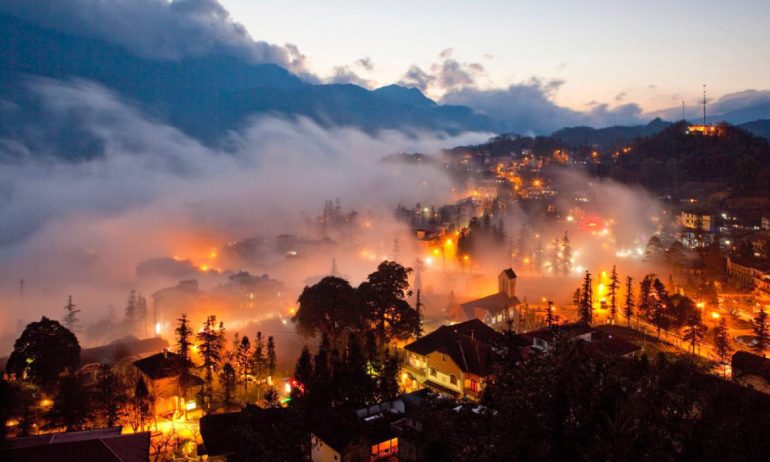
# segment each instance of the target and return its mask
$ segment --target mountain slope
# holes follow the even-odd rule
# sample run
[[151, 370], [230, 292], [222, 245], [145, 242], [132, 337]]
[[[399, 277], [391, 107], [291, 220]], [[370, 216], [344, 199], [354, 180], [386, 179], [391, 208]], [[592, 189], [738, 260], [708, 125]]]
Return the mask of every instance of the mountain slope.
[[6, 15], [0, 15], [0, 35], [3, 39], [0, 49], [0, 97], [18, 109], [12, 116], [0, 110], [0, 138], [24, 140], [26, 124], [46, 116], [28, 87], [32, 76], [61, 80], [78, 78], [96, 82], [139, 104], [148, 112], [207, 142], [214, 142], [228, 130], [236, 129], [252, 114], [277, 114], [287, 116], [306, 116], [324, 125], [349, 125], [371, 131], [384, 129], [459, 131], [495, 131], [497, 123], [464, 107], [440, 106], [415, 89], [393, 86], [372, 91], [353, 85], [312, 85], [275, 64], [254, 64], [228, 56], [208, 56], [171, 61], [152, 60], [135, 56], [120, 47], [96, 39], [80, 37], [43, 29]]

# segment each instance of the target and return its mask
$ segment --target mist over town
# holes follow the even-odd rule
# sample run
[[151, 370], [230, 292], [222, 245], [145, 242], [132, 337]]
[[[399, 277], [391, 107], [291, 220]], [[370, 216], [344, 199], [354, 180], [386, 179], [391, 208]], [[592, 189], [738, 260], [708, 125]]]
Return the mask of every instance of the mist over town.
[[[558, 8], [522, 1], [512, 5], [486, 0], [471, 8], [451, 1], [441, 12], [393, 1], [398, 19], [370, 5], [305, 5], [289, 20], [290, 6], [234, 0], [79, 0], [27, 2], [0, 1], [0, 365], [0, 460], [235, 461], [765, 460], [770, 457], [770, 358], [770, 88], [766, 88], [770, 9], [762, 1], [742, 0], [719, 16], [688, 0], [670, 9], [604, 6], [594, 19], [582, 18], [589, 6], [566, 0]], [[500, 41], [518, 42], [535, 27], [574, 32], [574, 44], [554, 32], [518, 51], [501, 47]], [[703, 38], [708, 55], [679, 42], [670, 26], [678, 24], [692, 37], [707, 25], [717, 32]], [[646, 46], [628, 38], [615, 21], [648, 35]], [[713, 72], [714, 61], [739, 67], [741, 74]], [[400, 26], [398, 38], [383, 33]]]

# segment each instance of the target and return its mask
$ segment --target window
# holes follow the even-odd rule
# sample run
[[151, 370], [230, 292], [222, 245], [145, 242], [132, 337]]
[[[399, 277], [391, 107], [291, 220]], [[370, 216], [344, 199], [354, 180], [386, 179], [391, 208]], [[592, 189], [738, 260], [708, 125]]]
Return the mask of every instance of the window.
[[441, 355], [441, 360], [445, 362], [447, 359], [446, 355], [444, 354]]
[[450, 374], [450, 382], [451, 384], [456, 386], [457, 384], [457, 376], [453, 375], [455, 374]]
[[436, 377], [437, 375], [437, 370], [433, 367], [431, 367], [430, 370], [430, 374], [432, 377]]
[[477, 393], [479, 390], [479, 382], [475, 380], [471, 379], [473, 380], [470, 380], [470, 388], [472, 392]]

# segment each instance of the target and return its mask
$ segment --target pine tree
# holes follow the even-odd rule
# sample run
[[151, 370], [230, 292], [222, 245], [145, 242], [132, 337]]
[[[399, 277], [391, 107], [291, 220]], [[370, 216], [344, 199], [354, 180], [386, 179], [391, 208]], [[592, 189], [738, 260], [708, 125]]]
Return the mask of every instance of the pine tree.
[[723, 376], [726, 376], [727, 367], [730, 363], [730, 358], [733, 350], [730, 344], [728, 331], [725, 317], [721, 317], [719, 324], [714, 331], [714, 344], [718, 362], [723, 368]]
[[183, 394], [183, 398], [187, 400], [189, 387], [192, 381], [190, 373], [191, 358], [190, 356], [191, 344], [193, 333], [190, 327], [186, 314], [183, 314], [178, 320], [178, 324], [175, 330], [176, 338], [177, 367], [179, 372], [178, 382]]
[[610, 323], [614, 325], [617, 314], [617, 292], [620, 286], [619, 280], [616, 269], [614, 264], [611, 272], [609, 289], [610, 305]]
[[228, 412], [233, 406], [235, 402], [235, 390], [237, 383], [236, 371], [230, 362], [225, 362], [222, 367], [220, 375], [220, 381], [222, 385], [223, 395], [223, 403], [225, 412]]
[[137, 299], [135, 290], [131, 290], [129, 296], [125, 310], [125, 321], [132, 333], [136, 329], [137, 321]]
[[649, 317], [651, 309], [651, 304], [652, 282], [653, 275], [646, 275], [640, 284], [640, 290], [638, 306], [640, 314], [642, 314], [647, 317]]
[[82, 311], [80, 309], [76, 309], [76, 305], [72, 301], [72, 295], [68, 296], [68, 301], [64, 308], [65, 312], [65, 315], [63, 319], [63, 324], [66, 328], [72, 332], [77, 332], [79, 329], [79, 319], [76, 315]]
[[244, 389], [244, 395], [248, 394], [248, 376], [250, 372], [252, 352], [250, 341], [248, 337], [244, 335], [240, 340], [236, 352], [236, 362], [238, 370], [238, 375], [240, 375]]
[[547, 303], [546, 319], [545, 319], [547, 327], [553, 327], [554, 323], [553, 302], [549, 300]]
[[252, 363], [252, 369], [257, 386], [257, 395], [260, 396], [261, 394], [262, 385], [266, 377], [266, 362], [267, 364], [264, 337], [260, 330], [256, 335], [251, 363]]
[[108, 365], [102, 364], [99, 370], [94, 388], [94, 399], [98, 409], [104, 417], [108, 427], [114, 426], [122, 414], [124, 406], [127, 400], [127, 396], [125, 392], [124, 387], [117, 375], [114, 374]]
[[203, 359], [203, 365], [205, 373], [205, 388], [203, 392], [204, 402], [204, 408], [207, 412], [210, 408], [213, 395], [213, 382], [214, 372], [218, 372], [224, 346], [224, 338], [221, 331], [217, 329], [216, 322], [216, 316], [210, 314], [204, 322], [202, 330], [197, 333], [196, 337], [199, 343], [198, 348]]
[[755, 318], [754, 317], [753, 324], [754, 324], [753, 328], [755, 335], [755, 342], [752, 348], [760, 355], [764, 357], [768, 340], [768, 330], [770, 326], [768, 326], [768, 314], [763, 307]]
[[138, 430], [143, 431], [145, 427], [145, 423], [149, 420], [153, 398], [149, 391], [147, 385], [142, 376], [139, 376], [134, 388], [133, 396], [131, 402], [131, 407], [136, 418], [132, 425], [134, 431]]
[[629, 275], [626, 280], [626, 296], [624, 305], [623, 309], [623, 313], [627, 320], [628, 327], [632, 326], [631, 325], [631, 320], [634, 313], [633, 288], [632, 284], [633, 280]]
[[[424, 315], [422, 310], [423, 306], [421, 299], [421, 291], [419, 288], [416, 292], [416, 299], [415, 310], [417, 311], [419, 320], [419, 327], [415, 335], [418, 339], [422, 337], [424, 331], [423, 326]], [[453, 293], [450, 293], [450, 297], [451, 297]]]
[[272, 378], [274, 377], [277, 365], [277, 356], [276, 354], [274, 336], [269, 336], [267, 340], [267, 370], [268, 376]]
[[589, 324], [592, 322], [593, 307], [592, 284], [591, 273], [587, 270], [585, 274], [581, 295], [580, 303], [578, 307], [578, 316], [580, 321]]
[[653, 298], [651, 305], [650, 318], [652, 322], [656, 327], [658, 337], [660, 337], [661, 330], [665, 324], [666, 316], [666, 311], [668, 300], [668, 294], [662, 282], [656, 277], [652, 284], [652, 288], [655, 295]]
[[706, 329], [702, 322], [700, 311], [695, 310], [690, 313], [687, 319], [685, 327], [683, 331], [683, 339], [690, 343], [692, 355], [695, 355], [695, 350], [697, 343], [703, 339]]
[[304, 387], [308, 384], [310, 384], [314, 376], [313, 363], [312, 355], [306, 345], [302, 350], [301, 354], [296, 363], [293, 377], [300, 385], [301, 389], [293, 388], [291, 392], [293, 398], [294, 398], [302, 394]]

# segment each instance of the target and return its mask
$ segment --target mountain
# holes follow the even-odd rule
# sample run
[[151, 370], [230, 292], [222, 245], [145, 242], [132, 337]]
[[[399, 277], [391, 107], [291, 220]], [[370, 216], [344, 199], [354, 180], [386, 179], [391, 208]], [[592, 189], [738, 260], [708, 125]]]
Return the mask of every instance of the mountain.
[[[406, 131], [439, 130], [454, 133], [465, 131], [496, 131], [497, 122], [466, 107], [438, 105], [416, 89], [393, 85], [372, 91], [355, 85], [318, 85], [309, 83], [277, 65], [251, 63], [232, 56], [206, 56], [182, 59], [177, 61], [148, 59], [133, 55], [123, 48], [92, 37], [87, 38], [45, 29], [7, 15], [0, 15], [0, 35], [3, 39], [0, 49], [0, 96], [0, 138], [42, 146], [54, 145], [78, 151], [77, 157], [89, 157], [98, 153], [101, 147], [75, 126], [68, 126], [66, 122], [49, 120], [38, 95], [31, 91], [29, 83], [38, 77], [60, 80], [83, 79], [99, 83], [138, 105], [149, 114], [175, 126], [207, 143], [214, 143], [229, 130], [239, 128], [249, 116], [256, 114], [275, 114], [292, 117], [305, 115], [323, 125], [349, 125], [373, 132], [382, 129], [402, 129]], [[38, 137], [43, 130], [51, 140], [31, 140], [31, 133]], [[29, 128], [36, 123], [41, 126]]]
[[566, 147], [591, 146], [596, 145], [602, 149], [608, 149], [627, 144], [631, 141], [637, 138], [652, 135], [658, 133], [672, 124], [657, 118], [645, 125], [631, 126], [615, 126], [597, 129], [590, 127], [574, 127], [561, 129], [551, 134], [551, 138], [555, 139], [562, 145]]
[[752, 133], [757, 136], [763, 137], [770, 140], [770, 119], [763, 119], [750, 122], [748, 122], [740, 125], [740, 127]]
[[387, 100], [417, 107], [433, 107], [437, 105], [436, 102], [428, 98], [417, 88], [409, 88], [394, 84], [373, 90], [373, 93]]

